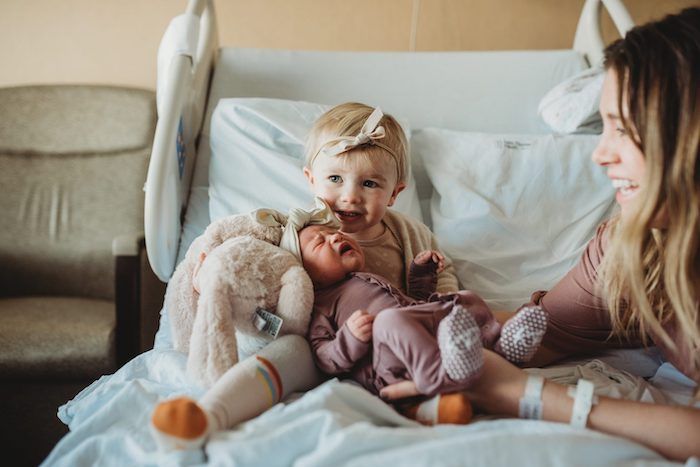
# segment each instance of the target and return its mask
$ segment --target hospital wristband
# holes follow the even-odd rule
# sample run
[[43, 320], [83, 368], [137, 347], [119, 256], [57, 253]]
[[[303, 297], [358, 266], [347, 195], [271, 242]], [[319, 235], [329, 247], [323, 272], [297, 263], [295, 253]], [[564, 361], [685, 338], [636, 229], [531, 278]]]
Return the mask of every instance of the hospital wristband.
[[519, 402], [519, 418], [542, 420], [542, 394], [544, 383], [544, 377], [537, 375], [528, 375], [524, 393]]
[[571, 425], [578, 428], [586, 428], [588, 417], [593, 405], [598, 404], [598, 399], [594, 392], [594, 384], [590, 381], [583, 379], [579, 379], [576, 387], [569, 387], [567, 392], [570, 397], [574, 398], [574, 400], [570, 422]]

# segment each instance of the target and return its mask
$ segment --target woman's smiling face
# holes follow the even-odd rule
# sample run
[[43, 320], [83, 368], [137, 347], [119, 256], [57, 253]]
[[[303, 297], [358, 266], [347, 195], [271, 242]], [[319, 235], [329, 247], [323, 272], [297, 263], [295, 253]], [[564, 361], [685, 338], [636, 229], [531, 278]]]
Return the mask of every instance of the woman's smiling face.
[[603, 120], [603, 132], [596, 148], [592, 156], [593, 161], [607, 169], [607, 174], [616, 190], [616, 200], [620, 206], [622, 219], [630, 219], [635, 213], [634, 202], [642, 188], [646, 167], [645, 157], [635, 142], [637, 135], [629, 134], [625, 129], [618, 108], [618, 95], [619, 91], [616, 72], [610, 68], [607, 72], [604, 82], [599, 109]]

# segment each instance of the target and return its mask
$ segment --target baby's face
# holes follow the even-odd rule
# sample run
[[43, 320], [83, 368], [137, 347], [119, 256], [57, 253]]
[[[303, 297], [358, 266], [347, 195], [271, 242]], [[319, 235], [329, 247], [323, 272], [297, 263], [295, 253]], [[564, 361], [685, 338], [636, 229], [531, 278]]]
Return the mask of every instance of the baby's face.
[[349, 273], [360, 271], [364, 266], [364, 255], [360, 247], [353, 239], [334, 229], [322, 226], [315, 225], [306, 227], [300, 231], [299, 236], [301, 250], [304, 267], [315, 285], [320, 287], [324, 287], [338, 282], [346, 277]]

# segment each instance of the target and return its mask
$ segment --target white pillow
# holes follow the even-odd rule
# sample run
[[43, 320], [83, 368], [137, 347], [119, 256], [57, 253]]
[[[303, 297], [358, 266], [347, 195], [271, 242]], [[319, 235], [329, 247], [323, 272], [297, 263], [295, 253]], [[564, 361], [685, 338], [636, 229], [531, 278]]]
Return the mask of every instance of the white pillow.
[[605, 71], [599, 67], [594, 67], [582, 71], [562, 82], [550, 90], [541, 100], [538, 107], [538, 113], [551, 129], [559, 133], [588, 133], [599, 134], [602, 130], [602, 120], [598, 110]]
[[434, 189], [431, 205], [433, 228], [440, 245], [453, 261], [463, 288], [474, 290], [496, 309], [512, 310], [529, 301], [530, 294], [537, 290], [550, 288], [574, 265], [599, 223], [610, 215], [614, 205], [614, 191], [603, 170], [589, 159], [599, 137], [588, 135], [567, 136], [546, 135], [510, 136], [461, 132], [439, 129], [425, 129], [414, 132], [412, 139], [414, 157], [423, 164]]
[[[312, 195], [302, 171], [304, 160], [304, 140], [314, 121], [331, 107], [307, 102], [260, 98], [220, 99], [213, 113], [210, 134], [211, 158], [209, 170], [209, 208], [212, 221], [233, 214], [246, 212], [263, 207], [273, 208], [285, 212], [294, 207], [306, 207], [312, 205]], [[408, 188], [400, 194], [394, 207], [398, 211], [411, 215], [422, 221], [422, 217], [412, 173], [408, 181]], [[408, 136], [409, 132], [404, 120], [400, 122]]]

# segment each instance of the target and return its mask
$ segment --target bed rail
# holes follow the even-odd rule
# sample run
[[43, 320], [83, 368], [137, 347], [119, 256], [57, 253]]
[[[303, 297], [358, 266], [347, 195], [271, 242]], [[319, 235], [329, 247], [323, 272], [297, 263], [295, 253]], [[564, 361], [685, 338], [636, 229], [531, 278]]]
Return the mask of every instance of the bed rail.
[[218, 38], [213, 0], [190, 0], [185, 13], [172, 20], [160, 44], [158, 60], [158, 119], [145, 188], [145, 233], [149, 262], [160, 280], [167, 282], [174, 270], [181, 229], [183, 212], [187, 202], [194, 164], [197, 136], [203, 122], [210, 76], [218, 48]]
[[628, 30], [634, 27], [634, 23], [628, 11], [621, 0], [586, 0], [581, 13], [577, 27], [574, 40], [573, 49], [582, 54], [586, 59], [591, 67], [600, 64], [603, 58], [603, 52], [605, 45], [602, 36], [600, 24], [601, 4], [605, 6], [621, 36], [624, 36]]

